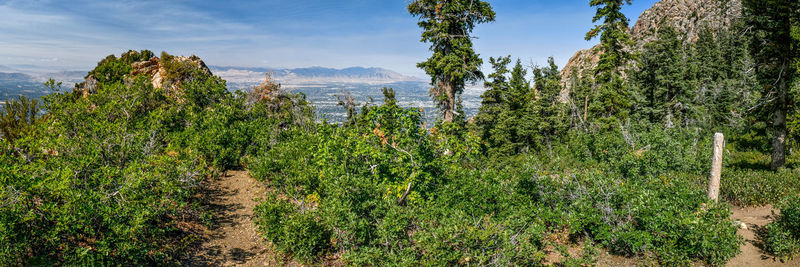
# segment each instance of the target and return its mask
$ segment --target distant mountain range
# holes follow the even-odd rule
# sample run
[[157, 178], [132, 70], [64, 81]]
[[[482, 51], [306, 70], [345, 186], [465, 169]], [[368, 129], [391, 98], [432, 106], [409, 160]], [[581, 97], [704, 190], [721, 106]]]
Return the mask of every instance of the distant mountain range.
[[17, 67], [12, 67], [0, 65], [0, 80], [7, 83], [14, 82], [18, 82], [25, 83], [30, 82], [41, 83], [46, 81], [51, 78], [55, 80], [63, 82], [66, 84], [79, 82], [83, 80], [87, 73], [87, 71], [72, 71], [54, 70], [30, 66], [22, 66], [25, 68]]
[[264, 81], [266, 73], [270, 73], [272, 78], [279, 83], [292, 85], [303, 84], [357, 83], [360, 84], [384, 84], [402, 82], [424, 82], [425, 80], [417, 77], [404, 75], [387, 69], [371, 67], [372, 68], [354, 67], [340, 69], [317, 67], [286, 69], [264, 68], [235, 67], [229, 66], [210, 66], [211, 71], [216, 75], [221, 77], [230, 83], [241, 85], [256, 85]]
[[[231, 85], [235, 87], [247, 87], [259, 84], [264, 81], [266, 73], [270, 73], [273, 80], [286, 85], [329, 84], [335, 83], [348, 84], [385, 84], [401, 82], [423, 82], [427, 80], [417, 77], [404, 75], [388, 69], [373, 67], [353, 67], [341, 69], [319, 67], [297, 68], [292, 69], [284, 68], [269, 68], [222, 66], [210, 66], [212, 73], [223, 78]], [[34, 66], [6, 66], [0, 65], [0, 90], [9, 87], [29, 87], [33, 84], [40, 84], [51, 78], [62, 82], [67, 86], [83, 81], [88, 71], [61, 71], [42, 68]]]

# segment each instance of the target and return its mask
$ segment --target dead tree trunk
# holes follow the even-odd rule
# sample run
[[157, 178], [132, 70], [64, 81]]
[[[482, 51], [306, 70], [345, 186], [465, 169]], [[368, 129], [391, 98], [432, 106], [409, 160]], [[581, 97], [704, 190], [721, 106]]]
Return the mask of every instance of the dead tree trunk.
[[708, 187], [708, 198], [716, 202], [718, 201], [721, 176], [722, 162], [723, 158], [724, 142], [724, 135], [721, 133], [716, 133], [714, 137], [714, 143], [710, 176]]

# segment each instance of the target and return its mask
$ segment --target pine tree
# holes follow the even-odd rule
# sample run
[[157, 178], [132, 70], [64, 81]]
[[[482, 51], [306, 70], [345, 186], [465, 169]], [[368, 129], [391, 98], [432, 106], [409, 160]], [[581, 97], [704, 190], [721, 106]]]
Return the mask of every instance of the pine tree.
[[662, 123], [666, 129], [686, 122], [693, 105], [694, 95], [694, 83], [692, 77], [691, 64], [687, 50], [675, 29], [669, 26], [662, 26], [657, 33], [658, 39], [645, 45], [642, 55], [638, 60], [639, 70], [633, 75], [639, 87], [642, 102], [639, 106], [642, 113], [646, 115], [651, 123]]
[[531, 91], [524, 115], [520, 123], [522, 127], [521, 134], [526, 143], [535, 148], [542, 149], [544, 145], [557, 139], [565, 133], [567, 128], [566, 117], [566, 110], [564, 105], [558, 102], [558, 97], [561, 90], [560, 82], [561, 78], [560, 72], [552, 57], [549, 57], [547, 66], [533, 68], [534, 82], [534, 86], [535, 90]]
[[508, 66], [510, 62], [510, 56], [505, 57], [490, 58], [489, 61], [494, 71], [488, 75], [488, 80], [484, 82], [484, 87], [488, 89], [481, 95], [482, 101], [478, 113], [475, 118], [476, 125], [480, 128], [481, 136], [484, 140], [490, 141], [490, 133], [494, 127], [500, 114], [507, 108], [506, 98], [508, 94], [508, 81], [506, 76], [508, 73]]
[[488, 2], [476, 0], [415, 0], [406, 7], [411, 14], [420, 18], [418, 25], [423, 29], [421, 42], [431, 43], [430, 50], [434, 53], [427, 61], [419, 63], [417, 66], [425, 71], [431, 78], [432, 87], [431, 94], [438, 106], [443, 111], [443, 122], [453, 122], [456, 117], [456, 112], [458, 97], [467, 83], [473, 83], [483, 79], [483, 73], [479, 70], [483, 62], [473, 48], [471, 37], [472, 30], [478, 24], [494, 21], [495, 13]]
[[600, 84], [598, 100], [592, 104], [591, 109], [601, 117], [600, 123], [606, 127], [613, 126], [614, 122], [627, 117], [627, 110], [629, 106], [628, 95], [624, 88], [624, 82], [620, 74], [622, 68], [631, 57], [630, 53], [624, 49], [632, 44], [628, 31], [628, 20], [621, 10], [626, 3], [630, 4], [631, 0], [592, 0], [589, 5], [598, 9], [593, 19], [595, 23], [602, 20], [601, 24], [597, 25], [587, 33], [585, 39], [590, 40], [599, 35], [603, 52], [600, 56], [599, 63], [595, 70], [596, 79]]
[[800, 2], [793, 0], [746, 0], [742, 2], [745, 9], [745, 19], [753, 31], [753, 42], [751, 46], [754, 59], [758, 62], [757, 70], [762, 86], [767, 91], [763, 94], [772, 118], [772, 156], [771, 169], [777, 169], [785, 165], [787, 133], [787, 114], [791, 113], [790, 93], [789, 89], [797, 73], [797, 69], [794, 65], [800, 56], [798, 52], [799, 43], [797, 39], [792, 36], [793, 27], [797, 27], [800, 22]]
[[527, 71], [523, 66], [519, 58], [511, 71], [511, 77], [509, 81], [509, 92], [508, 101], [510, 110], [515, 112], [523, 109], [527, 102], [531, 89], [530, 82], [527, 81], [525, 77], [527, 75]]
[[531, 99], [531, 88], [530, 83], [525, 77], [528, 73], [519, 59], [512, 70], [507, 70], [510, 62], [510, 56], [497, 58], [489, 58], [494, 70], [489, 76], [490, 81], [485, 82], [485, 87], [489, 88], [482, 96], [482, 105], [479, 109], [479, 113], [474, 120], [480, 129], [483, 140], [487, 141], [490, 154], [512, 154], [520, 152], [530, 147], [529, 137], [522, 134], [524, 128], [527, 123], [526, 118], [527, 106]]

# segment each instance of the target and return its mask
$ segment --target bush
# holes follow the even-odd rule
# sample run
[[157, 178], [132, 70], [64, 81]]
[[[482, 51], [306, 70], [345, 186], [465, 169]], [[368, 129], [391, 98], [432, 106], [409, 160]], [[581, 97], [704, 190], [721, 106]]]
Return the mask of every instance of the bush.
[[285, 200], [279, 199], [275, 194], [269, 194], [266, 200], [265, 200], [255, 208], [256, 220], [260, 232], [266, 237], [273, 242], [275, 248], [282, 252], [290, 254], [297, 258], [308, 262], [316, 259], [330, 248], [330, 239], [331, 233], [317, 220], [317, 216], [313, 211], [307, 210], [300, 211], [298, 206], [292, 204]]
[[[321, 243], [286, 241], [288, 224], [318, 224], [320, 229], [331, 229], [331, 242], [319, 241], [331, 247], [347, 265], [543, 265], [549, 248], [596, 244], [619, 254], [633, 256], [653, 256], [664, 265], [683, 265], [698, 261], [719, 266], [737, 254], [741, 243], [726, 204], [708, 204], [704, 188], [691, 179], [671, 174], [703, 172], [706, 141], [694, 133], [678, 131], [671, 133], [654, 131], [627, 137], [622, 133], [595, 135], [571, 133], [568, 144], [554, 146], [552, 151], [500, 158], [487, 158], [475, 152], [480, 146], [471, 133], [448, 135], [447, 130], [422, 128], [417, 111], [398, 107], [389, 94], [381, 106], [368, 105], [345, 125], [317, 124], [313, 129], [297, 127], [280, 132], [273, 144], [260, 150], [248, 166], [255, 177], [265, 181], [292, 202], [269, 198], [260, 205], [257, 223], [263, 229], [280, 226], [280, 232], [261, 231], [265, 237], [291, 255], [298, 246], [308, 252]], [[297, 209], [313, 214], [315, 219], [299, 218]]]
[[780, 215], [776, 216], [776, 219], [765, 227], [765, 232], [762, 237], [767, 251], [779, 257], [790, 257], [796, 255], [800, 252], [800, 197], [795, 196], [788, 199], [778, 207], [781, 208]]
[[[217, 77], [198, 77], [191, 90], [210, 93], [203, 98], [182, 102], [166, 95], [164, 90], [154, 87], [146, 75], [130, 77], [130, 63], [151, 58], [152, 52], [128, 52], [120, 58], [110, 56], [100, 62], [92, 74], [98, 77], [99, 85], [94, 92], [77, 92], [57, 93], [44, 97], [44, 107], [49, 113], [31, 127], [31, 134], [37, 138], [21, 138], [10, 144], [3, 140], [0, 146], [0, 265], [161, 265], [174, 263], [182, 253], [200, 239], [198, 230], [205, 221], [207, 212], [198, 206], [195, 196], [202, 181], [209, 176], [211, 164], [224, 168], [237, 164], [245, 138], [240, 132], [217, 126], [241, 119], [241, 101], [237, 102]], [[221, 150], [221, 155], [200, 149], [202, 145]], [[206, 143], [197, 142], [209, 136], [213, 137]]]
[[34, 99], [29, 99], [23, 95], [18, 97], [5, 105], [5, 110], [0, 113], [0, 137], [6, 140], [10, 143], [27, 135], [33, 130], [34, 124], [36, 124], [39, 119], [39, 112], [38, 101]]

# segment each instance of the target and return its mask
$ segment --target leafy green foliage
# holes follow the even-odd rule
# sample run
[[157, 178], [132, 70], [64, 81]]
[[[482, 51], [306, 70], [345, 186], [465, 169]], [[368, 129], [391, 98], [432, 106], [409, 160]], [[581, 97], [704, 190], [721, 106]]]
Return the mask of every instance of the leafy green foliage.
[[22, 138], [29, 134], [39, 119], [39, 112], [38, 101], [34, 99], [29, 99], [23, 95], [18, 97], [5, 105], [5, 110], [0, 113], [0, 133], [2, 133], [1, 137], [10, 143], [14, 143], [15, 140]]
[[[628, 137], [636, 143], [628, 144], [625, 133], [593, 135], [576, 132], [564, 137], [566, 142], [553, 144], [552, 153], [534, 152], [514, 157], [500, 157], [491, 161], [477, 152], [477, 142], [451, 143], [463, 139], [443, 137], [438, 128], [422, 129], [418, 111], [398, 107], [391, 91], [386, 90], [384, 104], [377, 106], [367, 105], [355, 119], [355, 124], [342, 125], [318, 124], [312, 129], [294, 128], [284, 131], [276, 145], [262, 150], [249, 166], [254, 177], [267, 181], [275, 189], [257, 209], [257, 222], [262, 232], [278, 249], [303, 260], [320, 253], [340, 253], [344, 263], [356, 265], [469, 265], [473, 264], [544, 265], [549, 246], [570, 246], [577, 240], [603, 247], [622, 255], [652, 255], [663, 264], [686, 264], [698, 260], [714, 265], [722, 264], [737, 254], [740, 242], [735, 226], [730, 220], [728, 206], [708, 203], [703, 188], [690, 179], [671, 179], [671, 172], [705, 172], [708, 140], [699, 143], [691, 142], [693, 135], [690, 131], [667, 134], [659, 130]], [[287, 226], [291, 224], [310, 225], [297, 228], [314, 230], [312, 234]], [[300, 234], [311, 237], [300, 243], [291, 237]], [[541, 74], [540, 82], [547, 84], [546, 74]], [[567, 240], [554, 238], [567, 232]], [[331, 239], [316, 238], [329, 234]]]
[[99, 80], [97, 90], [89, 93], [77, 91], [51, 94], [43, 99], [47, 115], [30, 126], [32, 138], [17, 139], [13, 145], [3, 141], [0, 165], [0, 265], [53, 264], [77, 265], [160, 264], [174, 262], [181, 253], [200, 239], [199, 232], [188, 226], [202, 224], [207, 216], [194, 199], [201, 182], [211, 174], [211, 164], [221, 168], [236, 166], [249, 136], [236, 128], [242, 117], [242, 102], [226, 90], [224, 82], [207, 74], [185, 83], [186, 97], [181, 99], [167, 95], [162, 88], [154, 88], [148, 75], [130, 76], [130, 63], [152, 58], [152, 52], [128, 52], [119, 58], [108, 56], [91, 73]]
[[776, 220], [765, 227], [765, 232], [763, 238], [766, 250], [780, 257], [790, 257], [800, 253], [800, 197], [795, 196], [788, 199], [779, 207], [781, 210]]

